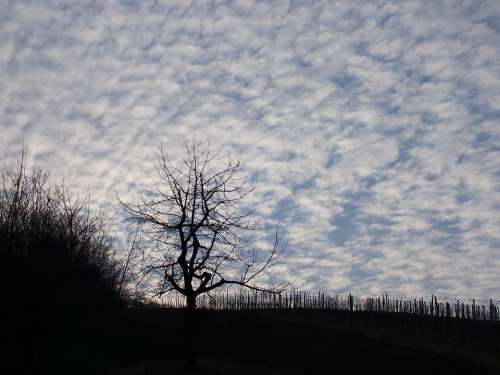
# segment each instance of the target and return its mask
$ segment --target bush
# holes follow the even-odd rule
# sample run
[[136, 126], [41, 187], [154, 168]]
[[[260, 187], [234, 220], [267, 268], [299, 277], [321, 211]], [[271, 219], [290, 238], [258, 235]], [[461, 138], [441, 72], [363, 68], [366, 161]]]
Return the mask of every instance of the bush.
[[36, 372], [46, 369], [51, 374], [56, 367], [66, 366], [60, 358], [75, 362], [75, 352], [84, 364], [86, 352], [111, 330], [112, 314], [124, 305], [122, 296], [123, 268], [114, 255], [113, 242], [106, 229], [107, 223], [101, 214], [92, 214], [90, 199], [73, 199], [64, 185], [49, 184], [49, 174], [41, 169], [26, 170], [24, 153], [17, 170], [4, 169], [0, 175], [0, 289], [2, 301], [0, 310], [2, 341], [5, 346], [1, 350], [9, 360], [2, 361], [0, 369], [5, 368], [10, 372]]
[[5, 170], [1, 173], [0, 188], [0, 278], [4, 305], [14, 310], [54, 310], [54, 308], [72, 307], [89, 311], [120, 302], [119, 285], [121, 278], [121, 266], [114, 256], [112, 240], [106, 231], [106, 222], [101, 214], [92, 215], [89, 199], [72, 199], [64, 185], [50, 185], [48, 173], [36, 168], [28, 174], [23, 156], [17, 171]]

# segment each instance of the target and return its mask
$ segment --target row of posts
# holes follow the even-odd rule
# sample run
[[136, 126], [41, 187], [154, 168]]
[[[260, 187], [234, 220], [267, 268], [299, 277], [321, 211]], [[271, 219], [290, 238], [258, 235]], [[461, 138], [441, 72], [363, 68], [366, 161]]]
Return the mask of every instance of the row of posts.
[[[457, 300], [455, 303], [445, 302], [438, 302], [437, 297], [433, 295], [429, 303], [422, 298], [410, 300], [392, 299], [387, 295], [380, 297], [355, 298], [350, 294], [346, 296], [331, 296], [321, 292], [315, 294], [299, 291], [278, 294], [266, 292], [231, 293], [226, 291], [209, 296], [205, 295], [198, 297], [197, 303], [198, 307], [203, 309], [224, 310], [292, 309], [324, 309], [344, 311], [391, 312], [440, 317], [480, 320], [499, 320], [499, 307], [490, 299], [488, 306], [478, 304], [474, 298], [471, 305]], [[167, 307], [184, 307], [184, 301], [182, 297], [177, 296], [165, 302]]]

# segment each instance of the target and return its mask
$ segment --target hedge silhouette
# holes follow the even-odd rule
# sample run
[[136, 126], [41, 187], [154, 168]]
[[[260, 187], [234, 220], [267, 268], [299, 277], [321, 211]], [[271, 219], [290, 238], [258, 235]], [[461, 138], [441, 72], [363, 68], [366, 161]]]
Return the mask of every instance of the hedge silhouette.
[[49, 184], [49, 174], [41, 169], [26, 170], [26, 151], [24, 151], [16, 170], [3, 169], [0, 176], [0, 286], [2, 323], [0, 328], [6, 336], [7, 353], [12, 353], [7, 357], [23, 364], [28, 373], [36, 373], [37, 352], [48, 346], [65, 351], [63, 336], [71, 337], [71, 342], [82, 342], [77, 337], [83, 337], [86, 327], [106, 326], [110, 314], [123, 304], [120, 282], [124, 282], [121, 263], [114, 257], [113, 242], [106, 230], [106, 221], [101, 215], [92, 213], [89, 199], [72, 198], [64, 185]]

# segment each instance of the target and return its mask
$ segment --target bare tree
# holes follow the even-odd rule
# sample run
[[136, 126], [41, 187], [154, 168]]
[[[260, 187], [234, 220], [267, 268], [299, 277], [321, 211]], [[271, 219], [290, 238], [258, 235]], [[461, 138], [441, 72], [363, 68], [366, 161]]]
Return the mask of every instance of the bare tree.
[[241, 212], [240, 207], [241, 202], [253, 189], [249, 187], [240, 168], [240, 161], [229, 158], [220, 162], [221, 149], [214, 153], [208, 144], [194, 140], [185, 142], [185, 154], [182, 162], [175, 164], [168, 159], [162, 142], [155, 169], [161, 182], [140, 193], [137, 204], [127, 204], [117, 197], [129, 220], [140, 225], [141, 236], [150, 246], [142, 246], [144, 263], [142, 277], [156, 280], [154, 285], [156, 297], [172, 290], [185, 296], [187, 309], [195, 309], [197, 296], [224, 286], [234, 285], [260, 291], [279, 292], [286, 286], [282, 282], [273, 289], [258, 284], [264, 276], [271, 277], [272, 268], [280, 261], [283, 251], [279, 248], [277, 231], [266, 252], [257, 248], [254, 233], [261, 227], [249, 220], [250, 212]]

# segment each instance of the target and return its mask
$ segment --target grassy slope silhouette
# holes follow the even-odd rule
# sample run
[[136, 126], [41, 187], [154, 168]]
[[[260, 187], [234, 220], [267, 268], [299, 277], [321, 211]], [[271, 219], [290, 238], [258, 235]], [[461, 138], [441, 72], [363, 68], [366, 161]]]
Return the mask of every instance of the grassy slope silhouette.
[[[461, 343], [452, 338], [454, 327], [449, 327], [449, 320], [414, 319], [403, 326], [397, 322], [397, 314], [352, 314], [339, 312], [311, 311], [302, 313], [282, 311], [216, 311], [200, 311], [198, 317], [197, 352], [202, 368], [198, 373], [303, 373], [336, 373], [340, 371], [363, 373], [376, 370], [386, 374], [451, 374], [474, 373], [479, 374], [498, 373], [500, 366], [498, 359], [498, 344], [493, 336], [488, 342], [479, 343], [469, 336], [463, 337]], [[136, 330], [128, 332], [134, 340], [121, 340], [135, 343], [136, 347], [121, 348], [129, 351], [130, 364], [116, 362], [110, 365], [110, 374], [143, 374], [147, 369], [150, 374], [186, 373], [182, 367], [183, 328], [184, 316], [181, 310], [146, 310], [133, 311], [129, 318], [138, 324], [128, 324]], [[494, 328], [498, 331], [498, 324]]]

